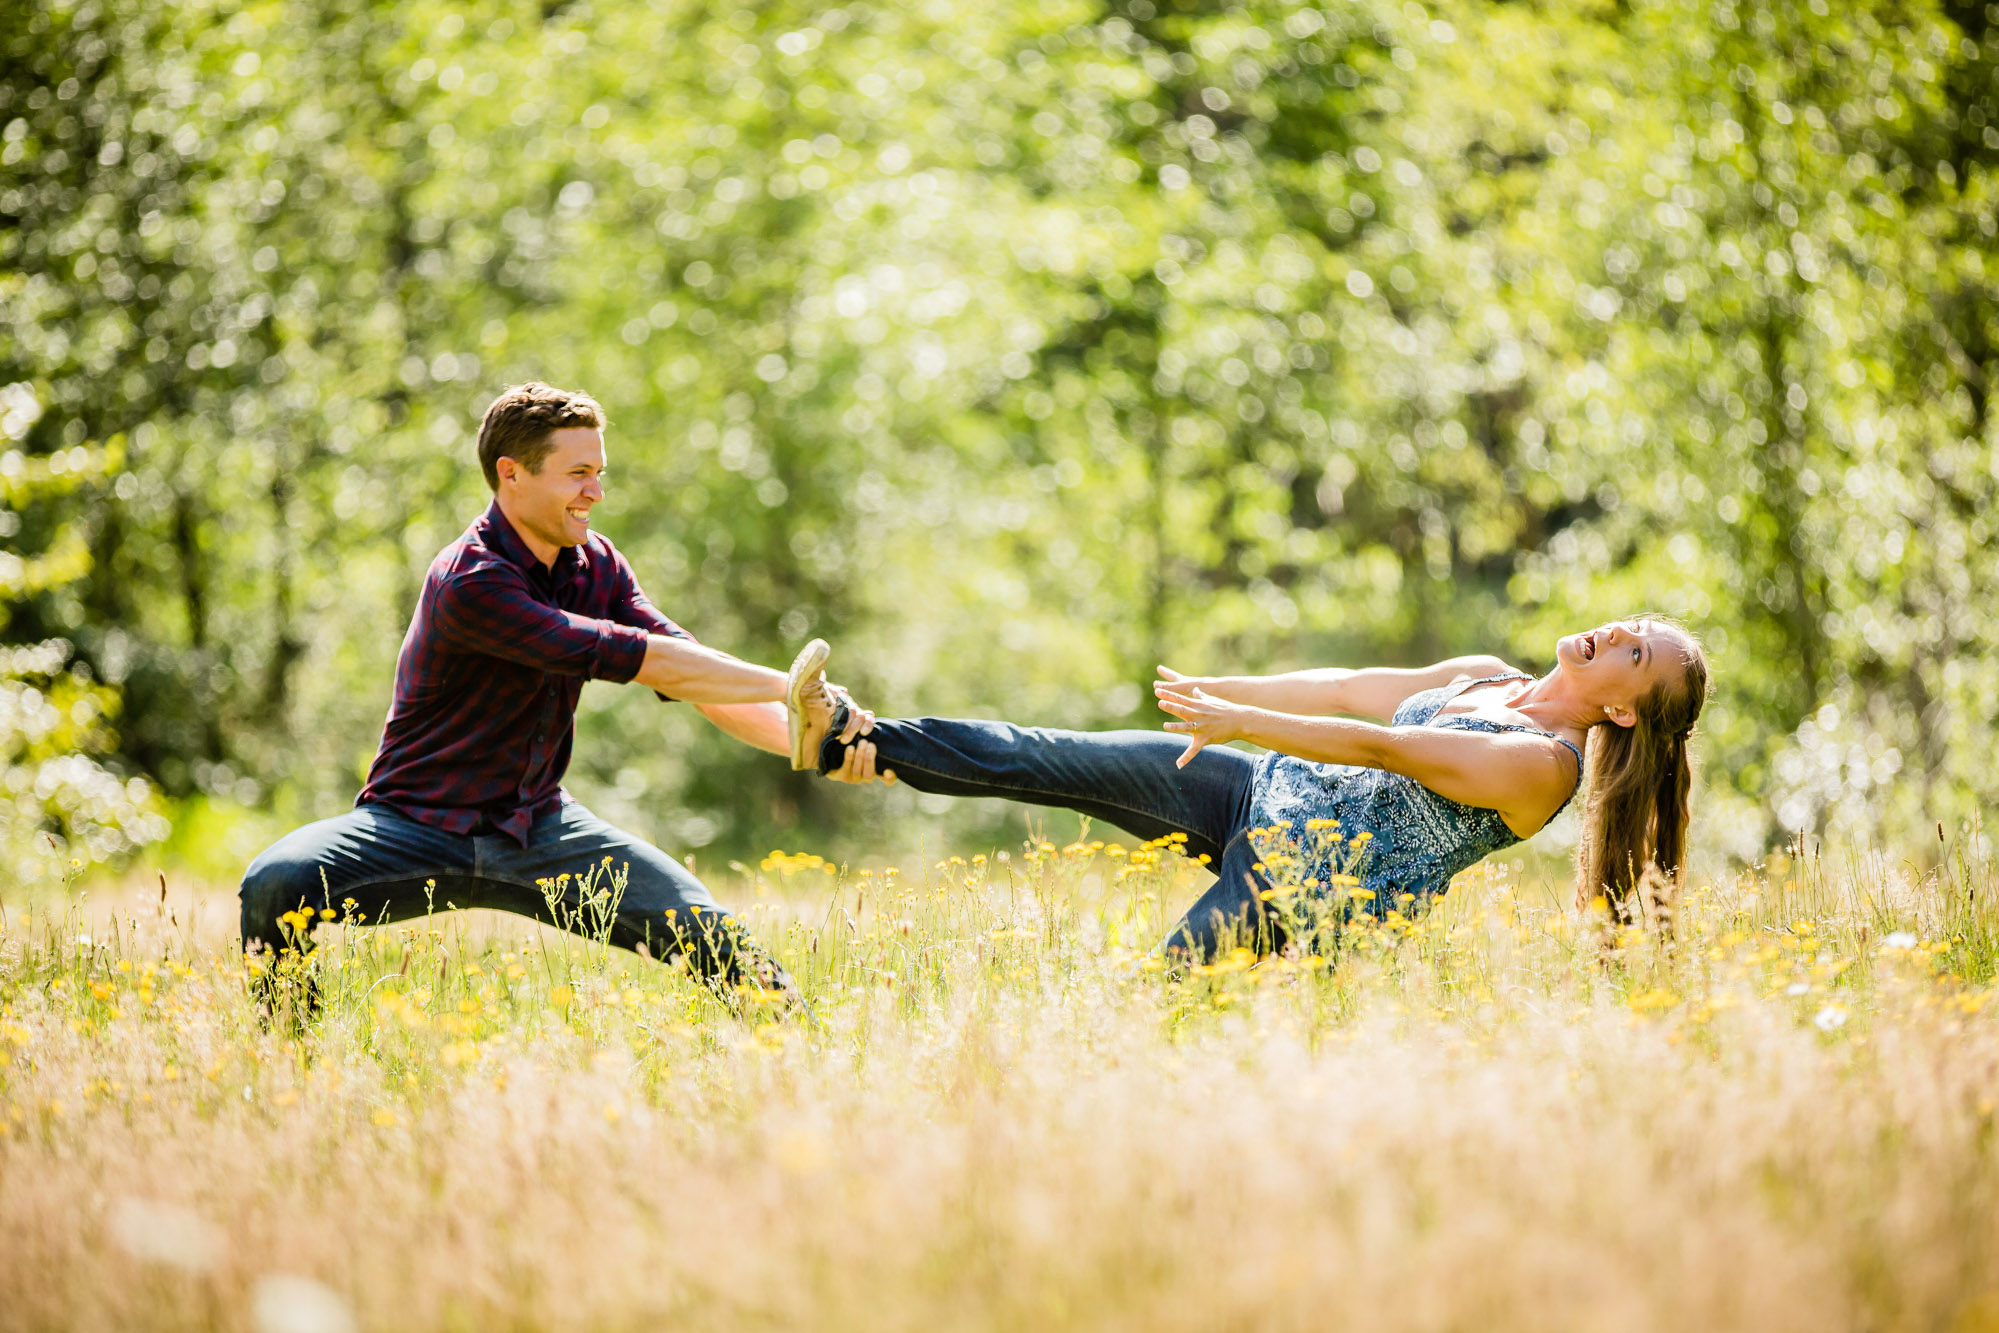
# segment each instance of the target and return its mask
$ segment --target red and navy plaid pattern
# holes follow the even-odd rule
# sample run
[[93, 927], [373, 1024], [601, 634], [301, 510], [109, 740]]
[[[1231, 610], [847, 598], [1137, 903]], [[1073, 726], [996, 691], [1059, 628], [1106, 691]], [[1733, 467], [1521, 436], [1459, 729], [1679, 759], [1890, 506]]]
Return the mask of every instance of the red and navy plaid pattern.
[[650, 633], [693, 639], [651, 604], [627, 563], [607, 539], [593, 532], [584, 546], [563, 549], [550, 569], [533, 556], [495, 503], [463, 535], [434, 558], [398, 657], [394, 694], [378, 754], [356, 805], [385, 805], [427, 825], [459, 834], [490, 826], [525, 844], [531, 820], [567, 799], [559, 786], [573, 750], [575, 709], [585, 680], [630, 681], [642, 666]]

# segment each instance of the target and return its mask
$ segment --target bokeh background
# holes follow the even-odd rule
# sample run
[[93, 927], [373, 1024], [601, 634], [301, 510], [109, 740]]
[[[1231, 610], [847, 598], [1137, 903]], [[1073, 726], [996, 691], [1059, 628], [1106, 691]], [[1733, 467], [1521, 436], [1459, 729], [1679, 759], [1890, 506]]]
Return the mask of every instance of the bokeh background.
[[[1545, 668], [1555, 634], [1644, 607], [1686, 617], [1709, 642], [1720, 682], [1701, 742], [1700, 854], [1745, 859], [1800, 831], [1916, 849], [1963, 829], [1995, 789], [1994, 532], [1999, 6], [1846, 0], [1382, 3], [815, 3], [0, 0], [0, 887], [137, 850], [224, 878], [284, 824], [345, 808], [375, 747], [399, 641], [428, 559], [485, 505], [471, 438], [491, 394], [529, 376], [590, 390], [610, 411], [613, 481], [600, 520], [661, 606], [710, 644], [779, 665], [812, 634], [835, 641], [835, 674], [887, 712], [963, 712], [1079, 727], [1157, 724], [1145, 686], [1157, 661], [1195, 672], [1421, 660], [1487, 649]], [[704, 862], [797, 846], [844, 852], [1006, 836], [997, 809], [809, 782], [633, 687], [586, 690], [571, 789], [601, 812]]]

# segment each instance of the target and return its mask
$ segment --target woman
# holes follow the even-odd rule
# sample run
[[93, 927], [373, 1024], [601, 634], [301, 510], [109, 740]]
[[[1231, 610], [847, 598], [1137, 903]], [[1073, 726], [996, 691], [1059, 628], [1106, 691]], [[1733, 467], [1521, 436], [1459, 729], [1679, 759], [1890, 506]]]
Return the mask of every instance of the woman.
[[[816, 641], [793, 667], [790, 704], [799, 742], [793, 761], [846, 782], [902, 781], [922, 791], [1009, 799], [1072, 809], [1147, 839], [1182, 833], [1187, 851], [1215, 866], [1219, 879], [1170, 934], [1167, 947], [1207, 959], [1229, 939], [1250, 938], [1266, 950], [1283, 943], [1284, 929], [1266, 905], [1267, 880], [1250, 832], [1283, 824], [1293, 836], [1336, 820], [1344, 842], [1306, 838], [1296, 883], [1327, 886], [1337, 870], [1356, 874], [1376, 911], [1407, 893], [1420, 901], [1445, 889], [1453, 875], [1492, 852], [1533, 835], [1564, 809], [1580, 785], [1586, 752], [1591, 780], [1577, 860], [1579, 903], [1603, 896], [1628, 920], [1640, 916], [1639, 889], [1654, 869], [1669, 892], [1683, 860], [1690, 780], [1687, 744], [1708, 692], [1708, 665], [1696, 639], [1677, 625], [1648, 615], [1558, 639], [1555, 669], [1538, 679], [1487, 656], [1461, 657], [1420, 669], [1309, 670], [1264, 677], [1188, 677], [1162, 666], [1154, 690], [1174, 737], [1141, 731], [1083, 733], [951, 719], [865, 720], [860, 738], [840, 742], [846, 709], [818, 684], [826, 653]], [[1214, 746], [1247, 740], [1271, 751], [1259, 757]], [[1357, 714], [1387, 723], [1356, 721], [1327, 714]]]

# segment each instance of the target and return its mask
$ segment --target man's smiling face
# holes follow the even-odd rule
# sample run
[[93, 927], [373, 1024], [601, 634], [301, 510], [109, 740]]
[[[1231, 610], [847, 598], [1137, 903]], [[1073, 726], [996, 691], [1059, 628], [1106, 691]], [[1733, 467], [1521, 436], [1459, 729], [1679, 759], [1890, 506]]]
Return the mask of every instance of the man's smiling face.
[[539, 469], [532, 472], [514, 458], [501, 458], [496, 466], [503, 509], [538, 557], [550, 563], [557, 549], [581, 545], [588, 539], [591, 511], [604, 495], [602, 481], [607, 458], [601, 429], [577, 426], [557, 429], [549, 437], [550, 448]]

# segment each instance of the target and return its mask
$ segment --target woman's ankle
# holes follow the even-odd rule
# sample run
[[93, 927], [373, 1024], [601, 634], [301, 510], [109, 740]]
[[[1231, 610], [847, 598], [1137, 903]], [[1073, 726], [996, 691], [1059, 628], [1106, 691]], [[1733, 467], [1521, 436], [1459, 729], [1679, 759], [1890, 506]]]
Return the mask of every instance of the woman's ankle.
[[824, 775], [840, 768], [844, 762], [848, 746], [840, 739], [850, 717], [849, 703], [842, 699], [835, 699], [826, 732], [818, 748], [818, 773]]

